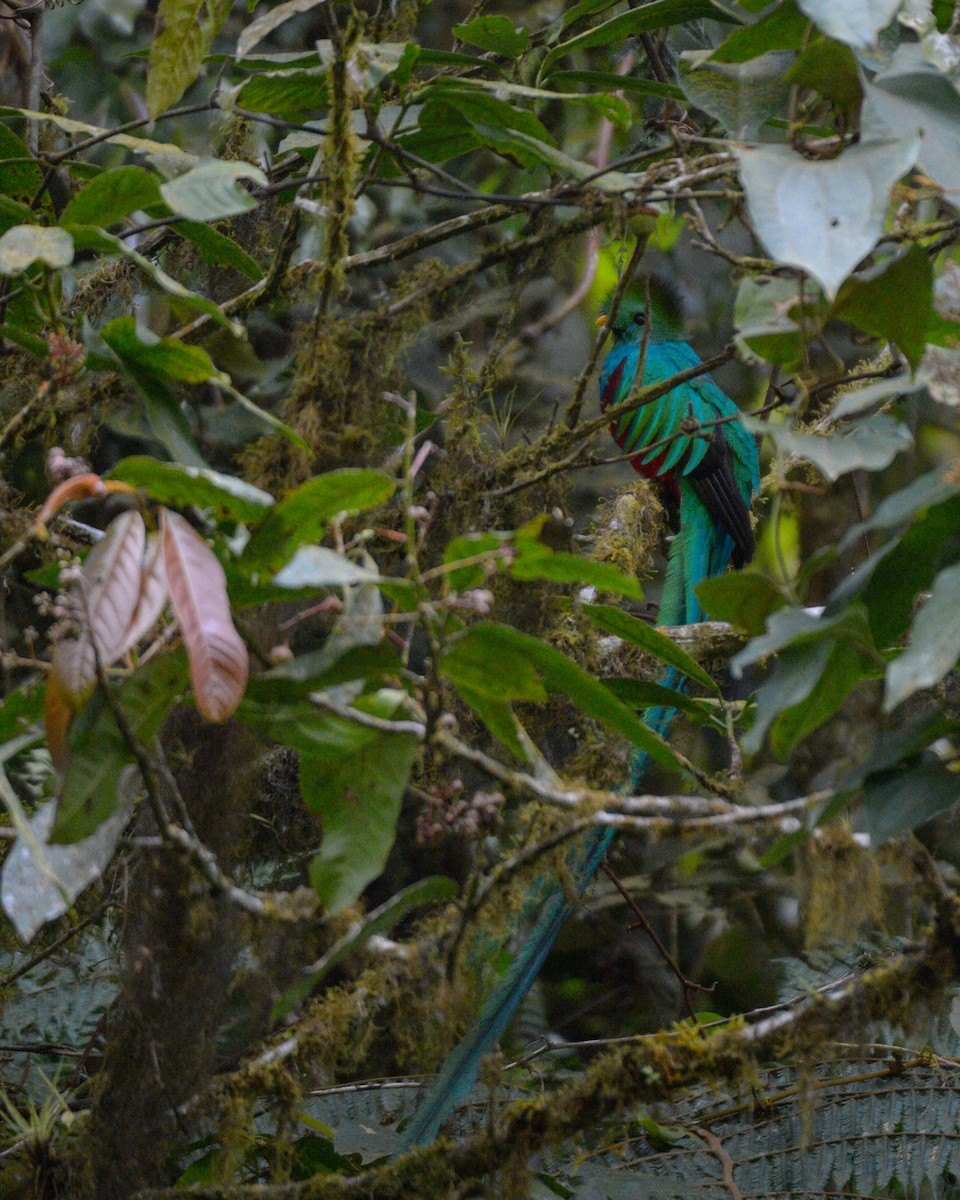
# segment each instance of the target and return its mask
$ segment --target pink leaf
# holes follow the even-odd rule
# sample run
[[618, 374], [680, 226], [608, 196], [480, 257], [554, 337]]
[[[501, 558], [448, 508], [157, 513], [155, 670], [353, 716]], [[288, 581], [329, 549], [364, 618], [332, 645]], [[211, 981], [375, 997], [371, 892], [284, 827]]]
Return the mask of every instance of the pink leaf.
[[77, 707], [81, 705], [95, 685], [97, 657], [103, 669], [109, 666], [123, 654], [132, 621], [141, 597], [145, 532], [143, 520], [138, 511], [128, 510], [115, 519], [108, 528], [103, 539], [87, 556], [75, 588], [76, 614], [81, 626], [79, 636], [61, 641], [55, 646], [52, 658], [53, 671], [65, 700]]
[[169, 598], [160, 539], [151, 537], [146, 549], [146, 556], [142, 573], [141, 590], [136, 609], [133, 615], [122, 646], [119, 651], [121, 656], [137, 645], [157, 622]]
[[162, 552], [171, 601], [188, 652], [191, 675], [199, 711], [209, 720], [222, 721], [232, 714], [243, 695], [248, 675], [248, 657], [246, 648], [232, 622], [223, 569], [211, 550], [182, 516], [162, 508], [160, 515]]

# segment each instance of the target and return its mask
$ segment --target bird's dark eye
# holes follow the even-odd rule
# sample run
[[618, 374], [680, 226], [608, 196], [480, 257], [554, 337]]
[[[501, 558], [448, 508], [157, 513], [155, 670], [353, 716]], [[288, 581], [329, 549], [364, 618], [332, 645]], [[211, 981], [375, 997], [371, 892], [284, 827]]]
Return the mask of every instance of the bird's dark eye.
[[642, 311], [637, 312], [633, 318], [633, 322], [639, 326], [643, 326], [645, 322], [645, 311], [641, 310]]

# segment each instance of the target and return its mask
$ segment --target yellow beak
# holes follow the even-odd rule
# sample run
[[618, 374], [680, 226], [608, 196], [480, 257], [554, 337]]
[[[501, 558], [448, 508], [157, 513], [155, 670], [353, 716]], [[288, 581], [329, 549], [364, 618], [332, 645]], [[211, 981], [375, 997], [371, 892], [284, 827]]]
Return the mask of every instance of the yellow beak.
[[601, 315], [596, 319], [595, 324], [598, 328], [606, 325], [607, 319], [606, 315]]

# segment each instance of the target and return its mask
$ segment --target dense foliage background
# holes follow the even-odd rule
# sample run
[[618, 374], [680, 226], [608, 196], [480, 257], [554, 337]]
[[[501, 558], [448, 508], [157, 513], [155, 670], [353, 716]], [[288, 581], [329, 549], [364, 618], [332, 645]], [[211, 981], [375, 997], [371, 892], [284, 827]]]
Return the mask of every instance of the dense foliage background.
[[[954, 1195], [960, 1170], [955, 981], [960, 963], [956, 662], [960, 653], [960, 356], [960, 5], [938, 0], [671, 0], [520, 4], [394, 3], [89, 0], [56, 8], [4, 0], [0, 144], [0, 564], [3, 574], [0, 794], [9, 816], [3, 877], [0, 1197], [95, 1197], [528, 1196]], [[668, 520], [659, 499], [618, 454], [596, 403], [600, 303], [640, 269], [673, 281], [684, 298], [689, 337], [763, 443], [756, 561], [701, 588], [711, 622], [662, 632], [654, 624]], [[425, 1075], [441, 1063], [516, 948], [537, 876], [567, 873], [570, 841], [596, 823], [623, 830], [610, 865], [562, 936], [504, 1048], [436, 1145], [391, 1159]], [[668, 746], [642, 724], [666, 663], [695, 681]], [[655, 759], [644, 795], [623, 790], [632, 746]]]

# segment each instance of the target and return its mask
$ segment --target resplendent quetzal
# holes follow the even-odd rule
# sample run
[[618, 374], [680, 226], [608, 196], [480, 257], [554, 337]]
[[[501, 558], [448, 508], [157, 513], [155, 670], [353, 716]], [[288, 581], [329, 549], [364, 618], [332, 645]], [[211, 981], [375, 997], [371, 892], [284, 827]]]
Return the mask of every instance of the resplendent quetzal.
[[[760, 481], [756, 441], [735, 418], [739, 410], [706, 373], [681, 384], [658, 399], [626, 414], [611, 424], [611, 431], [639, 473], [657, 482], [679, 500], [679, 527], [671, 545], [660, 611], [660, 624], [694, 623], [704, 616], [693, 589], [702, 579], [721, 573], [730, 561], [739, 566], [751, 559], [754, 545], [748, 507]], [[532, 890], [529, 907], [535, 913], [533, 924], [510, 967], [487, 999], [476, 1021], [447, 1059], [432, 1088], [412, 1118], [400, 1142], [399, 1151], [434, 1140], [443, 1121], [466, 1099], [477, 1079], [482, 1060], [504, 1034], [576, 902], [558, 880], [539, 879]], [[700, 364], [700, 358], [682, 336], [670, 287], [651, 279], [649, 307], [646, 283], [628, 285], [611, 325], [613, 345], [603, 362], [600, 379], [601, 404], [604, 410], [627, 400], [638, 383], [651, 387]], [[608, 848], [615, 830], [599, 827], [578, 845], [571, 862], [578, 897], [587, 888]], [[645, 711], [644, 721], [658, 733], [665, 734], [677, 710], [661, 707]], [[646, 754], [634, 753], [628, 784], [635, 790], [647, 770]], [[675, 689], [683, 688], [684, 681], [672, 668], [660, 682]], [[721, 425], [708, 424], [721, 418], [732, 418]], [[642, 381], [636, 380], [642, 360]]]
[[[756, 441], [736, 418], [739, 410], [706, 373], [681, 384], [660, 398], [618, 418], [610, 427], [615, 439], [626, 452], [637, 451], [631, 462], [640, 474], [659, 483], [679, 504], [679, 528], [671, 547], [659, 615], [660, 625], [700, 622], [704, 615], [693, 589], [702, 579], [722, 573], [730, 561], [740, 567], [752, 558], [754, 545], [749, 513], [750, 502], [760, 483]], [[613, 345], [603, 363], [600, 379], [601, 405], [604, 411], [629, 399], [643, 360], [642, 386], [654, 386], [700, 364], [699, 356], [682, 336], [673, 291], [660, 281], [651, 281], [649, 308], [644, 284], [637, 282], [627, 287], [612, 324]]]

